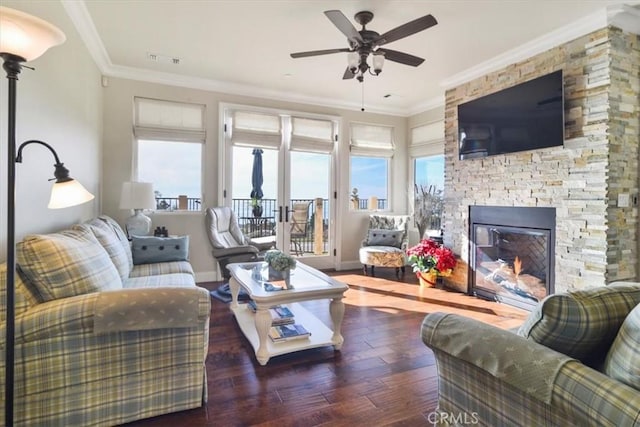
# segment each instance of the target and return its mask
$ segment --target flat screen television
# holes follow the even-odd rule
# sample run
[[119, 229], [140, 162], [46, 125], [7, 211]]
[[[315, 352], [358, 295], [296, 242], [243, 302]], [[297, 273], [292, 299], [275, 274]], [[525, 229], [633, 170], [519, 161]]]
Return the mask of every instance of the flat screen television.
[[500, 91], [458, 105], [459, 159], [474, 158], [564, 145], [564, 119], [563, 74], [560, 70]]

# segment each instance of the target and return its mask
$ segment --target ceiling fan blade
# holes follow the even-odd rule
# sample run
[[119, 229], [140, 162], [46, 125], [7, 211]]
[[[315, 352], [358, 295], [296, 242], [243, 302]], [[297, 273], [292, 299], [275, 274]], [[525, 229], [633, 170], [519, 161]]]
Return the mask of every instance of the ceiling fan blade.
[[400, 39], [424, 30], [437, 24], [437, 20], [430, 14], [404, 24], [389, 31], [381, 35], [374, 41], [374, 45], [380, 46]]
[[376, 52], [380, 52], [384, 53], [385, 59], [407, 65], [416, 67], [423, 63], [424, 59], [419, 57], [402, 52], [397, 51], [383, 48], [379, 48]]
[[348, 52], [352, 51], [348, 48], [336, 48], [338, 49], [333, 49], [321, 50], [301, 52], [292, 53], [289, 55], [293, 58], [298, 58], [314, 56], [329, 54], [344, 52]]
[[324, 12], [328, 18], [347, 38], [352, 44], [359, 44], [364, 42], [360, 34], [350, 21], [345, 16], [341, 11], [337, 10], [329, 10]]
[[348, 66], [345, 71], [343, 76], [343, 80], [346, 79], [353, 79], [355, 76], [355, 74], [351, 72], [350, 68]]

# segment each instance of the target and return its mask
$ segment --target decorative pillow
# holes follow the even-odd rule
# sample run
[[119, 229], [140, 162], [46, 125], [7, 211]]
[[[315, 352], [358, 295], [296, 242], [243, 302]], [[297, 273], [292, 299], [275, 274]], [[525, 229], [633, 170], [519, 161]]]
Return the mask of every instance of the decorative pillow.
[[175, 261], [188, 261], [189, 236], [185, 236], [173, 238], [154, 237], [132, 236], [133, 260], [134, 264], [142, 264]]
[[[123, 246], [115, 233], [111, 230], [106, 229], [107, 224], [98, 219], [95, 219], [88, 223], [74, 226], [73, 229], [88, 228], [107, 252], [118, 272], [123, 282], [129, 277], [130, 271], [130, 267], [128, 257]], [[95, 224], [97, 223], [102, 223], [102, 225]]]
[[26, 236], [17, 246], [17, 261], [23, 274], [34, 285], [43, 301], [47, 301], [105, 290], [122, 288], [122, 283], [119, 274], [106, 251], [99, 243], [94, 235], [88, 228], [76, 230], [67, 230], [51, 234]]
[[402, 232], [398, 230], [372, 229], [368, 230], [367, 242], [369, 246], [386, 246], [399, 247], [401, 244], [402, 236]]
[[531, 339], [554, 350], [575, 358], [590, 366], [598, 368], [605, 356], [626, 316], [640, 301], [640, 285], [619, 283], [607, 286], [551, 295], [545, 298], [532, 312], [518, 331], [518, 335]]
[[640, 391], [640, 303], [628, 315], [622, 325], [610, 349], [604, 364], [604, 373], [608, 376], [618, 380]]
[[640, 391], [640, 350], [640, 313], [640, 303], [629, 314], [622, 324], [604, 363], [604, 373], [608, 376], [624, 383]]

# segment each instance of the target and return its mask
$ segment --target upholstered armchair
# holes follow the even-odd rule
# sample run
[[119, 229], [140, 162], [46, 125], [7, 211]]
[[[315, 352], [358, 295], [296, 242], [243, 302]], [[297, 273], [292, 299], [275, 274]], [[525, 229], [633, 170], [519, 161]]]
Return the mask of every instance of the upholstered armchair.
[[369, 220], [369, 224], [366, 235], [359, 250], [359, 259], [363, 266], [363, 271], [366, 276], [370, 265], [370, 275], [375, 277], [375, 267], [395, 267], [396, 277], [400, 278], [400, 272], [404, 275], [407, 262], [406, 251], [408, 244], [408, 226], [410, 217], [406, 215], [370, 215]]
[[245, 236], [241, 230], [235, 215], [231, 208], [223, 206], [223, 207], [208, 208], [205, 213], [206, 229], [207, 233], [212, 249], [212, 254], [219, 264], [220, 272], [225, 280], [229, 279], [230, 275], [226, 267], [227, 264], [237, 262], [248, 262], [260, 260], [262, 252], [270, 248], [272, 244], [271, 242], [255, 242]]

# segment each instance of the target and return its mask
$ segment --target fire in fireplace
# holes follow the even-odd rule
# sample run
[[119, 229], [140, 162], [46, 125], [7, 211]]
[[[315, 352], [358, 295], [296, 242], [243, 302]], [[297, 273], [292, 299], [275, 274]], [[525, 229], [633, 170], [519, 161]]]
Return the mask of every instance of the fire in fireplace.
[[470, 206], [470, 260], [469, 289], [471, 294], [499, 301], [530, 310], [548, 294], [553, 293], [554, 285], [555, 209], [550, 208], [478, 206]]

